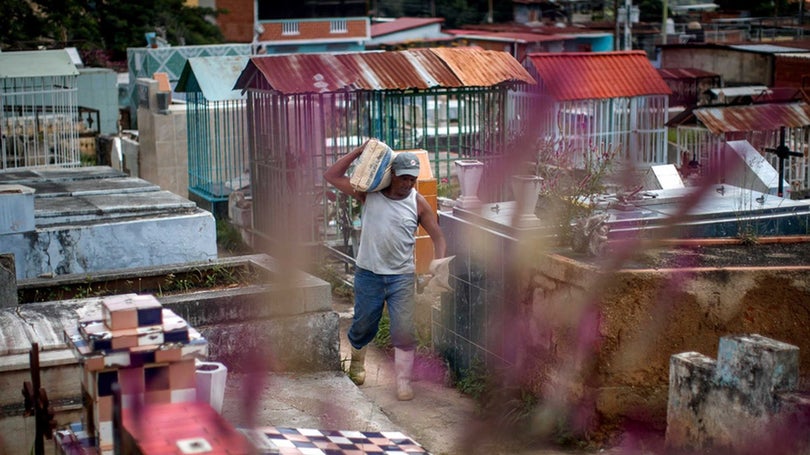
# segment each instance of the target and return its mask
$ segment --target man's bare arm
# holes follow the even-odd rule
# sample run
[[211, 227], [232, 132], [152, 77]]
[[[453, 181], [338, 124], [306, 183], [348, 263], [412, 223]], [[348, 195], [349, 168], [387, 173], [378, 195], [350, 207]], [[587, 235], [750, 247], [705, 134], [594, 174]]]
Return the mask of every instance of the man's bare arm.
[[438, 217], [422, 194], [417, 194], [417, 205], [419, 222], [429, 235], [433, 243], [434, 251], [434, 259], [444, 258], [446, 254], [446, 243], [441, 229], [438, 223]]
[[328, 168], [326, 170], [323, 175], [324, 179], [342, 192], [363, 202], [365, 198], [365, 193], [357, 191], [351, 186], [350, 179], [346, 173], [353, 162], [361, 155], [365, 145], [364, 143], [339, 159]]

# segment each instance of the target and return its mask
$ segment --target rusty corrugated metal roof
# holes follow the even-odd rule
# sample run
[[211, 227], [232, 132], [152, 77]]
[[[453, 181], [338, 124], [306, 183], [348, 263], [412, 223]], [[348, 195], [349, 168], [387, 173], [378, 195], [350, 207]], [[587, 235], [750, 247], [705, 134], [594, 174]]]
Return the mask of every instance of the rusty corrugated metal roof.
[[469, 47], [465, 48], [435, 48], [429, 50], [438, 55], [451, 69], [465, 86], [490, 86], [510, 81], [519, 81], [532, 84], [536, 82], [513, 56], [505, 52], [491, 51], [482, 50], [477, 48]]
[[457, 87], [461, 85], [456, 77], [441, 61], [437, 56], [425, 51], [414, 50], [410, 51], [340, 54], [336, 56], [358, 79], [357, 89], [367, 90], [408, 89], [426, 89], [437, 86], [452, 87]]
[[790, 128], [805, 127], [810, 126], [810, 106], [804, 102], [783, 104], [765, 104], [738, 106], [715, 107], [695, 109], [693, 114], [714, 134], [720, 134], [732, 132], [763, 131], [774, 131], [783, 126]]
[[577, 53], [533, 53], [528, 55], [526, 62], [534, 66], [548, 94], [560, 101], [570, 100], [599, 99], [653, 95], [670, 95], [671, 91], [659, 73], [652, 65], [643, 51], [619, 51], [621, 52]]
[[357, 78], [345, 73], [344, 67], [333, 54], [292, 54], [288, 55], [252, 57], [237, 82], [235, 88], [246, 88], [242, 83], [246, 75], [245, 71], [253, 78], [261, 76], [269, 87], [279, 92], [287, 94], [304, 93], [318, 93], [337, 92], [353, 88]]
[[284, 94], [323, 93], [350, 90], [392, 90], [425, 89], [434, 87], [489, 86], [510, 82], [534, 83], [534, 79], [515, 59], [505, 52], [489, 51], [473, 48], [437, 48], [382, 52], [365, 52], [338, 54], [300, 54], [254, 57], [253, 56], [234, 87], [242, 89], [266, 87]]

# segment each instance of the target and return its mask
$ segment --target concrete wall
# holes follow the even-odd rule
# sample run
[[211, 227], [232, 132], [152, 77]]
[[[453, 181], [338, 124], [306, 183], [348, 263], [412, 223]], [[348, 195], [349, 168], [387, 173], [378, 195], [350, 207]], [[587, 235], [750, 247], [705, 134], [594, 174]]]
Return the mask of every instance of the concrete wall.
[[15, 255], [18, 279], [28, 279], [44, 276], [71, 274], [83, 274], [117, 269], [175, 264], [207, 260], [217, 257], [215, 220], [209, 212], [198, 209], [185, 214], [165, 217], [146, 216], [140, 219], [116, 220], [90, 225], [77, 224], [72, 226], [44, 227], [32, 232], [0, 236], [6, 243], [4, 250]]
[[[719, 338], [732, 333], [758, 333], [799, 346], [803, 350], [810, 349], [810, 341], [800, 328], [810, 323], [810, 267], [782, 270], [770, 268], [698, 269], [624, 271], [605, 274], [565, 258], [552, 256], [536, 261], [535, 270], [528, 287], [533, 296], [531, 306], [524, 309], [527, 332], [543, 333], [552, 339], [548, 347], [554, 363], [567, 366], [563, 374], [551, 373], [546, 379], [553, 382], [570, 381], [579, 386], [592, 387], [595, 409], [599, 415], [635, 419], [659, 425], [664, 423], [666, 409], [669, 359], [672, 354], [685, 351], [712, 352]], [[802, 378], [810, 379], [810, 357], [800, 363]], [[582, 336], [594, 343], [584, 354], [576, 348], [582, 344]], [[539, 372], [548, 365], [536, 365]], [[587, 355], [591, 361], [584, 361], [581, 355]]]
[[769, 86], [773, 86], [773, 55], [765, 53], [746, 52], [727, 48], [708, 46], [674, 46], [664, 48], [661, 59], [661, 68], [698, 68], [721, 75], [724, 85], [728, 86], [733, 84], [756, 85], [760, 84]]
[[157, 99], [158, 89], [156, 80], [138, 78], [138, 90], [147, 92], [146, 98], [142, 97], [137, 111], [138, 121], [138, 136], [139, 148], [138, 163], [139, 177], [158, 185], [163, 189], [188, 199], [188, 151], [186, 111], [186, 104], [169, 104], [167, 111], [159, 108]]

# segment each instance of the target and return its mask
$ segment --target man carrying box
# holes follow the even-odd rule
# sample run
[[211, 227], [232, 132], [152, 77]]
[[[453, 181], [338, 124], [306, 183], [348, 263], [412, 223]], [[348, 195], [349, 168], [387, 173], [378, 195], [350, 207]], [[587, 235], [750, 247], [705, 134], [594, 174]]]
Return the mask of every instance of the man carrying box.
[[324, 172], [324, 178], [342, 192], [355, 198], [363, 204], [362, 218], [363, 222], [354, 278], [355, 305], [353, 322], [347, 334], [352, 347], [349, 375], [356, 384], [361, 385], [365, 378], [364, 362], [366, 345], [375, 338], [385, 303], [389, 311], [392, 343], [395, 348], [395, 366], [397, 382], [397, 397], [400, 401], [413, 399], [413, 392], [410, 384], [414, 358], [415, 338], [414, 334], [415, 278], [414, 250], [416, 229], [420, 224], [431, 238], [434, 248], [434, 259], [431, 265], [446, 254], [446, 244], [436, 216], [426, 199], [414, 189], [419, 173], [419, 160], [415, 154], [408, 152], [398, 153], [391, 162], [391, 184], [376, 192], [360, 192], [353, 187], [346, 173], [350, 166], [365, 151], [365, 143], [338, 160]]

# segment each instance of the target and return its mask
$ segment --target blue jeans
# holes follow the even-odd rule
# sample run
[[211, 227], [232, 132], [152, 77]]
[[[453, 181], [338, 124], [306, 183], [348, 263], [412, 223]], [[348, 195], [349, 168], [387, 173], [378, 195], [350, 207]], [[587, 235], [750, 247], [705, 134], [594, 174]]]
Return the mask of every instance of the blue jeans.
[[413, 349], [415, 345], [413, 316], [414, 312], [415, 274], [387, 275], [379, 275], [367, 270], [358, 267], [355, 271], [354, 280], [354, 290], [355, 300], [353, 321], [348, 333], [348, 338], [353, 347], [360, 349], [373, 340], [377, 333], [384, 306], [387, 302], [390, 322], [391, 340], [394, 347], [407, 350]]

